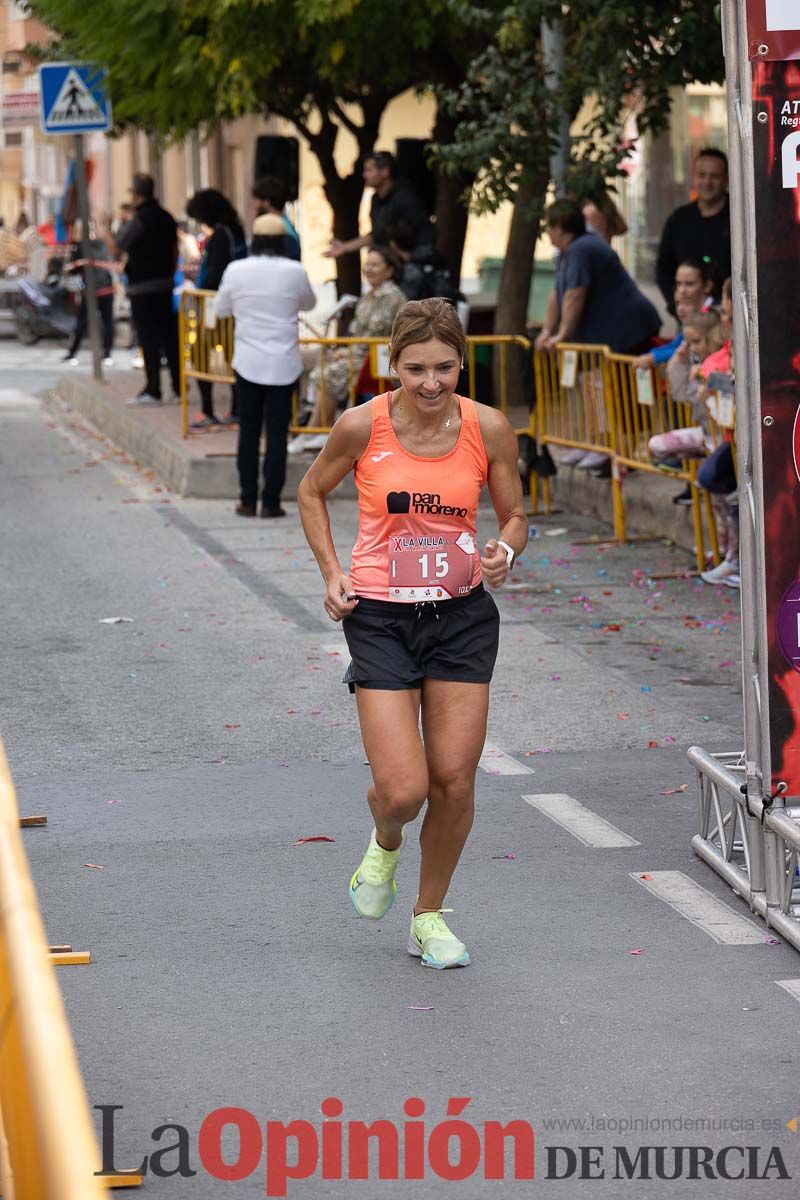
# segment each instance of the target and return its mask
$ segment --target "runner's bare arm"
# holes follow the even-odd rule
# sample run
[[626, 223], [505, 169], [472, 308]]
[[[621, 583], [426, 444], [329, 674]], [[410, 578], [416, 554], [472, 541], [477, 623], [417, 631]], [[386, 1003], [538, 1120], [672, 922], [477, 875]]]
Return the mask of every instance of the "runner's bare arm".
[[364, 452], [369, 442], [371, 427], [371, 406], [367, 404], [345, 412], [334, 425], [325, 446], [306, 474], [298, 488], [297, 499], [305, 536], [314, 555], [326, 585], [325, 608], [332, 620], [339, 620], [351, 612], [357, 600], [348, 601], [347, 596], [352, 594], [349, 580], [343, 571], [334, 546], [326, 500], [327, 496], [347, 475]]
[[508, 574], [507, 552], [497, 542], [502, 541], [511, 546], [517, 556], [524, 550], [528, 540], [528, 526], [517, 463], [518, 447], [516, 435], [506, 417], [496, 410], [479, 404], [477, 408], [483, 438], [489, 460], [488, 475], [488, 486], [500, 530], [498, 539], [490, 539], [486, 546], [481, 560], [485, 579], [493, 589], [502, 586]]

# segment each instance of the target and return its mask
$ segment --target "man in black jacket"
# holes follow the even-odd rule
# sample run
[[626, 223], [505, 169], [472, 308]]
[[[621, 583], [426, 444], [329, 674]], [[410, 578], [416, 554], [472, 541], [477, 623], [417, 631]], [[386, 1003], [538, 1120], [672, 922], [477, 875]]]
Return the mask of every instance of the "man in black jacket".
[[677, 208], [666, 221], [659, 246], [657, 265], [657, 280], [670, 312], [674, 313], [674, 291], [676, 270], [680, 263], [688, 259], [710, 262], [718, 269], [720, 281], [730, 277], [731, 271], [730, 213], [728, 190], [728, 164], [726, 155], [720, 150], [710, 147], [700, 151], [695, 162], [694, 181], [697, 200]]
[[421, 199], [409, 183], [397, 179], [397, 165], [394, 156], [388, 152], [378, 151], [368, 155], [364, 161], [363, 178], [365, 186], [373, 189], [370, 211], [371, 234], [344, 241], [335, 239], [323, 256], [336, 258], [370, 245], [389, 245], [391, 227], [401, 222], [410, 230], [414, 249], [434, 252], [435, 232]]
[[133, 218], [119, 229], [116, 239], [118, 249], [128, 255], [125, 271], [132, 316], [144, 359], [146, 379], [145, 389], [128, 403], [153, 405], [161, 403], [160, 367], [162, 354], [166, 358], [175, 394], [180, 391], [178, 329], [177, 315], [173, 307], [174, 278], [177, 261], [177, 226], [175, 220], [154, 198], [154, 183], [151, 176], [138, 173], [134, 176], [131, 189], [135, 211]]

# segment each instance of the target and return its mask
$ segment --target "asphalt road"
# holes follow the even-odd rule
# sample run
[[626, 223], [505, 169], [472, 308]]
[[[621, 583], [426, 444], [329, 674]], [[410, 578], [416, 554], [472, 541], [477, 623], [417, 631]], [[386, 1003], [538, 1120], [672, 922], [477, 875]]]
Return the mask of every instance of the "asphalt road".
[[[738, 595], [684, 579], [653, 581], [651, 575], [686, 568], [687, 555], [656, 542], [620, 548], [584, 542], [598, 527], [569, 512], [541, 521], [509, 591], [499, 596], [503, 627], [476, 824], [451, 892], [452, 924], [468, 944], [474, 964], [464, 972], [427, 972], [404, 952], [418, 857], [414, 835], [403, 853], [397, 905], [377, 926], [356, 919], [345, 890], [370, 830], [364, 797], [368, 779], [352, 699], [340, 681], [346, 664], [342, 634], [322, 612], [320, 582], [291, 504], [286, 522], [242, 522], [225, 502], [177, 501], [71, 414], [36, 397], [53, 379], [55, 348], [44, 348], [34, 362], [0, 346], [0, 592], [4, 615], [0, 724], [24, 813], [46, 812], [49, 825], [24, 834], [50, 940], [92, 950], [92, 966], [59, 969], [59, 977], [92, 1105], [123, 1105], [116, 1119], [115, 1166], [129, 1168], [183, 1136], [173, 1130], [150, 1136], [166, 1122], [184, 1126], [191, 1177], [147, 1175], [143, 1195], [192, 1199], [265, 1193], [264, 1155], [247, 1178], [224, 1186], [201, 1166], [197, 1135], [206, 1115], [223, 1105], [248, 1110], [262, 1137], [265, 1123], [305, 1122], [299, 1171], [312, 1170], [323, 1099], [339, 1097], [343, 1123], [383, 1120], [403, 1129], [405, 1100], [421, 1098], [426, 1137], [440, 1168], [448, 1097], [471, 1099], [461, 1116], [461, 1146], [488, 1145], [484, 1122], [521, 1120], [536, 1130], [536, 1182], [515, 1178], [509, 1151], [505, 1185], [512, 1195], [678, 1197], [796, 1195], [796, 1183], [776, 1177], [711, 1181], [686, 1159], [675, 1180], [656, 1177], [656, 1150], [648, 1151], [651, 1178], [626, 1179], [621, 1145], [634, 1161], [639, 1147], [708, 1146], [753, 1146], [760, 1175], [776, 1145], [791, 1176], [800, 1174], [800, 1138], [785, 1127], [797, 1114], [796, 1057], [790, 1048], [799, 1003], [776, 982], [800, 977], [796, 951], [772, 942], [725, 885], [690, 853], [697, 804], [686, 747], [733, 750], [741, 744]], [[639, 876], [676, 871], [722, 903], [747, 942], [723, 945], [647, 889]], [[321, 1170], [287, 1184], [290, 1197], [433, 1197], [444, 1187], [430, 1164], [421, 1180], [378, 1178], [374, 1159], [369, 1182], [322, 1179]], [[583, 841], [547, 812], [552, 795], [573, 797], [590, 815]], [[482, 1167], [447, 1191], [474, 1200], [497, 1193]], [[356, 528], [353, 504], [333, 504], [335, 537], [345, 552]], [[277, 1187], [280, 1125], [267, 1135]], [[624, 846], [586, 845], [612, 826]], [[731, 1151], [725, 1162], [733, 1176], [751, 1160]], [[241, 1154], [229, 1127], [223, 1143], [229, 1163]], [[179, 1169], [173, 1150], [154, 1163], [163, 1172]], [[328, 1175], [338, 1172], [329, 1128]], [[335, 841], [292, 844], [321, 834]], [[675, 1169], [670, 1150], [660, 1173]]]

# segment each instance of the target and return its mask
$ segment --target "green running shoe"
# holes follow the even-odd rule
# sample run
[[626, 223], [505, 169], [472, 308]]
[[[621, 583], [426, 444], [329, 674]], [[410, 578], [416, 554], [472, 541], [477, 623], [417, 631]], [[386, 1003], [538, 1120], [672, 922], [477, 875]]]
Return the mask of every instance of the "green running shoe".
[[439, 969], [444, 969], [470, 965], [470, 958], [465, 945], [452, 933], [441, 914], [452, 910], [444, 909], [431, 912], [425, 912], [412, 918], [408, 947], [409, 954], [421, 958], [423, 966]]
[[394, 877], [402, 844], [395, 851], [387, 851], [377, 843], [375, 830], [373, 829], [368, 847], [363, 859], [351, 879], [349, 887], [350, 898], [358, 914], [366, 919], [379, 920], [389, 911], [396, 895], [397, 889]]

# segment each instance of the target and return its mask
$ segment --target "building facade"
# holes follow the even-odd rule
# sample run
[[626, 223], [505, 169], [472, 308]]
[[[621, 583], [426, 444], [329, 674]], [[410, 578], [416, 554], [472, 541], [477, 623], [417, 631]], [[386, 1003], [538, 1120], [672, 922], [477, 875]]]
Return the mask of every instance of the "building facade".
[[[213, 186], [227, 194], [248, 225], [253, 216], [251, 193], [257, 137], [267, 134], [296, 135], [287, 123], [275, 117], [248, 116], [219, 126], [207, 136], [195, 134], [180, 143], [163, 148], [143, 131], [127, 132], [119, 136], [88, 135], [86, 149], [91, 171], [90, 196], [93, 214], [116, 213], [127, 198], [132, 173], [143, 170], [154, 175], [162, 203], [180, 218], [190, 195], [200, 187]], [[47, 137], [40, 131], [36, 106], [38, 83], [35, 64], [23, 54], [27, 44], [47, 44], [48, 32], [14, 0], [0, 0], [0, 47], [3, 101], [0, 128], [0, 216], [13, 228], [21, 211], [39, 225], [59, 209], [72, 143], [70, 137]], [[692, 159], [704, 144], [724, 146], [726, 133], [724, 90], [697, 85], [674, 92], [670, 130], [657, 139], [639, 138], [616, 197], [630, 230], [615, 246], [628, 267], [646, 288], [652, 280], [659, 233], [669, 211], [689, 197]], [[333, 261], [322, 257], [332, 235], [332, 220], [319, 164], [307, 144], [299, 137], [300, 196], [293, 214], [303, 240], [304, 261], [314, 283], [322, 283], [334, 277]], [[463, 264], [463, 278], [468, 289], [476, 290], [485, 265], [503, 259], [511, 208], [505, 205], [496, 214], [470, 217]], [[392, 150], [399, 137], [429, 138], [436, 114], [433, 98], [407, 92], [388, 105], [381, 127], [377, 147]], [[343, 128], [336, 145], [339, 171], [349, 172], [358, 152], [354, 138]], [[540, 239], [536, 259], [544, 264], [552, 255], [546, 239]], [[368, 229], [368, 198], [362, 204], [362, 229]]]

